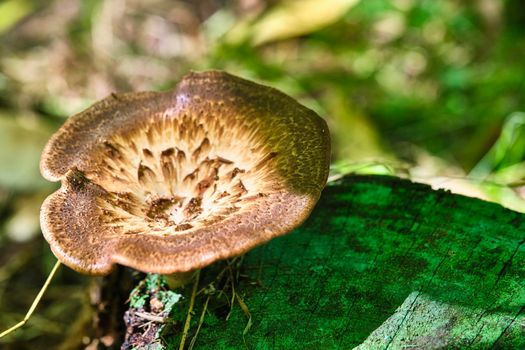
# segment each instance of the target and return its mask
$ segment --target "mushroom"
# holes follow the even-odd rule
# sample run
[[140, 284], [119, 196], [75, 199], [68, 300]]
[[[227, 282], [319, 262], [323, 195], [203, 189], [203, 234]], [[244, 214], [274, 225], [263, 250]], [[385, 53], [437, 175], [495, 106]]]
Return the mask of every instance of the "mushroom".
[[114, 94], [69, 119], [52, 137], [44, 149], [40, 165], [43, 176], [50, 181], [62, 181], [62, 187], [46, 199], [41, 210], [42, 231], [53, 252], [62, 263], [81, 273], [103, 275], [110, 273], [116, 262], [144, 272], [167, 274], [186, 272], [201, 268], [217, 260], [238, 255], [277, 236], [288, 233], [307, 218], [318, 199], [327, 179], [329, 165], [330, 141], [326, 123], [318, 115], [277, 90], [218, 71], [187, 74], [173, 91]]

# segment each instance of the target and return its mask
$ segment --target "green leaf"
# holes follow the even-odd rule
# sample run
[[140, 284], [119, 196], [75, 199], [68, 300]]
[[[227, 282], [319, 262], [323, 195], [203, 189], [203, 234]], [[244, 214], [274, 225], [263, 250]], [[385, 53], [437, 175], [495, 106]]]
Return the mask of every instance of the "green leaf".
[[525, 156], [525, 113], [521, 112], [515, 112], [508, 116], [502, 128], [501, 134], [492, 147], [473, 169], [469, 175], [474, 178], [483, 178], [487, 177], [492, 173], [497, 171], [514, 165], [520, 162]]
[[39, 167], [40, 156], [45, 144], [51, 135], [50, 129], [39, 123], [33, 121], [25, 123], [19, 120], [0, 114], [0, 165], [0, 187], [23, 191], [29, 191], [40, 189], [49, 188], [52, 184], [44, 180], [40, 174]]
[[0, 34], [6, 32], [20, 20], [27, 15], [33, 11], [33, 6], [32, 2], [25, 0], [9, 0], [4, 2], [0, 2]]
[[288, 39], [314, 32], [337, 21], [342, 17], [354, 6], [360, 1], [358, 0], [333, 0], [329, 1], [323, 0], [290, 0], [284, 1], [273, 7], [257, 20], [252, 23], [248, 20], [239, 22], [226, 36], [226, 41], [231, 42], [238, 42], [248, 39], [255, 46], [270, 42]]

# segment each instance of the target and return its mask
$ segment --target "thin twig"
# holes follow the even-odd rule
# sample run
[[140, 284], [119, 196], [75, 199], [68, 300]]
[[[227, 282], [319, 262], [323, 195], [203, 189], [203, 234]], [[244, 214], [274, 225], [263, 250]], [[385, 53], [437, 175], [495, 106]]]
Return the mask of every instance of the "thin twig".
[[202, 313], [201, 314], [196, 332], [194, 336], [193, 337], [188, 350], [192, 350], [196, 341], [197, 337], [203, 323], [206, 311], [207, 311], [208, 303], [210, 299], [210, 296], [208, 296], [205, 302]]
[[185, 343], [191, 320], [191, 316], [193, 309], [196, 297], [199, 281], [200, 274], [200, 270], [198, 270], [196, 274], [189, 307], [182, 335], [181, 336], [181, 340], [179, 348], [179, 350], [183, 350], [184, 348]]
[[43, 286], [37, 295], [28, 311], [23, 320], [18, 323], [10, 328], [1, 333], [0, 334], [0, 339], [7, 335], [11, 333], [21, 327], [25, 325], [33, 313], [40, 301], [57, 271], [60, 265], [60, 261], [59, 263], [58, 259], [53, 268], [47, 278]]
[[246, 342], [245, 336], [251, 328], [252, 326], [252, 316], [247, 305], [244, 301], [239, 295], [238, 293], [235, 293], [238, 302], [241, 308], [245, 315], [248, 319], [248, 321], [244, 329], [242, 334], [243, 336], [243, 341], [246, 348], [248, 350], [248, 346]]
[[236, 292], [235, 291], [235, 283], [232, 270], [229, 264], [228, 268], [229, 268], [231, 284], [232, 292], [232, 297], [230, 303], [230, 309], [228, 315], [226, 316], [226, 320], [229, 320], [229, 316], [230, 317], [233, 310]]
[[139, 312], [135, 312], [135, 316], [136, 315], [143, 319], [150, 321], [152, 321], [158, 323], [164, 323], [168, 322], [169, 318], [155, 315], [149, 313]]

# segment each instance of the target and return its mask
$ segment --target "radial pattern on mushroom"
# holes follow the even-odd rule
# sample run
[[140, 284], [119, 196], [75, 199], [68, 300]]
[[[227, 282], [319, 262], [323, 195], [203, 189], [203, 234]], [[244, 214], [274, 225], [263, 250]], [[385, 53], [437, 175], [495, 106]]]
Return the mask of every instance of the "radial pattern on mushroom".
[[52, 181], [62, 181], [62, 188], [50, 196], [43, 205], [41, 217], [42, 230], [53, 251], [62, 262], [78, 271], [91, 274], [107, 274], [116, 262], [147, 272], [169, 273], [187, 271], [204, 266], [214, 261], [239, 254], [274, 237], [291, 231], [309, 215], [326, 181], [329, 162], [329, 135], [325, 122], [313, 112], [276, 90], [244, 80], [222, 72], [213, 71], [186, 75], [174, 91], [161, 93], [149, 92], [112, 95], [70, 119], [50, 140], [43, 153], [40, 167], [44, 177]]

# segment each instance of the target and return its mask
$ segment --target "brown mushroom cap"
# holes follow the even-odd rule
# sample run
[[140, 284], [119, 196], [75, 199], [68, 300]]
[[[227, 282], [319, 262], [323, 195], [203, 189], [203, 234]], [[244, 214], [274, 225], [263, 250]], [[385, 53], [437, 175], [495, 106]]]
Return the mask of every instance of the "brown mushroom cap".
[[329, 133], [325, 122], [313, 112], [277, 90], [247, 81], [220, 71], [187, 74], [172, 92], [149, 92], [114, 94], [69, 119], [48, 142], [41, 159], [41, 171], [46, 180], [62, 181], [62, 187], [47, 198], [42, 207], [41, 218], [42, 231], [52, 250], [62, 263], [82, 273], [101, 275], [109, 273], [116, 262], [145, 272], [164, 273], [184, 272], [203, 267], [217, 260], [241, 254], [253, 247], [292, 230], [306, 219], [317, 201], [327, 179], [329, 163]]

